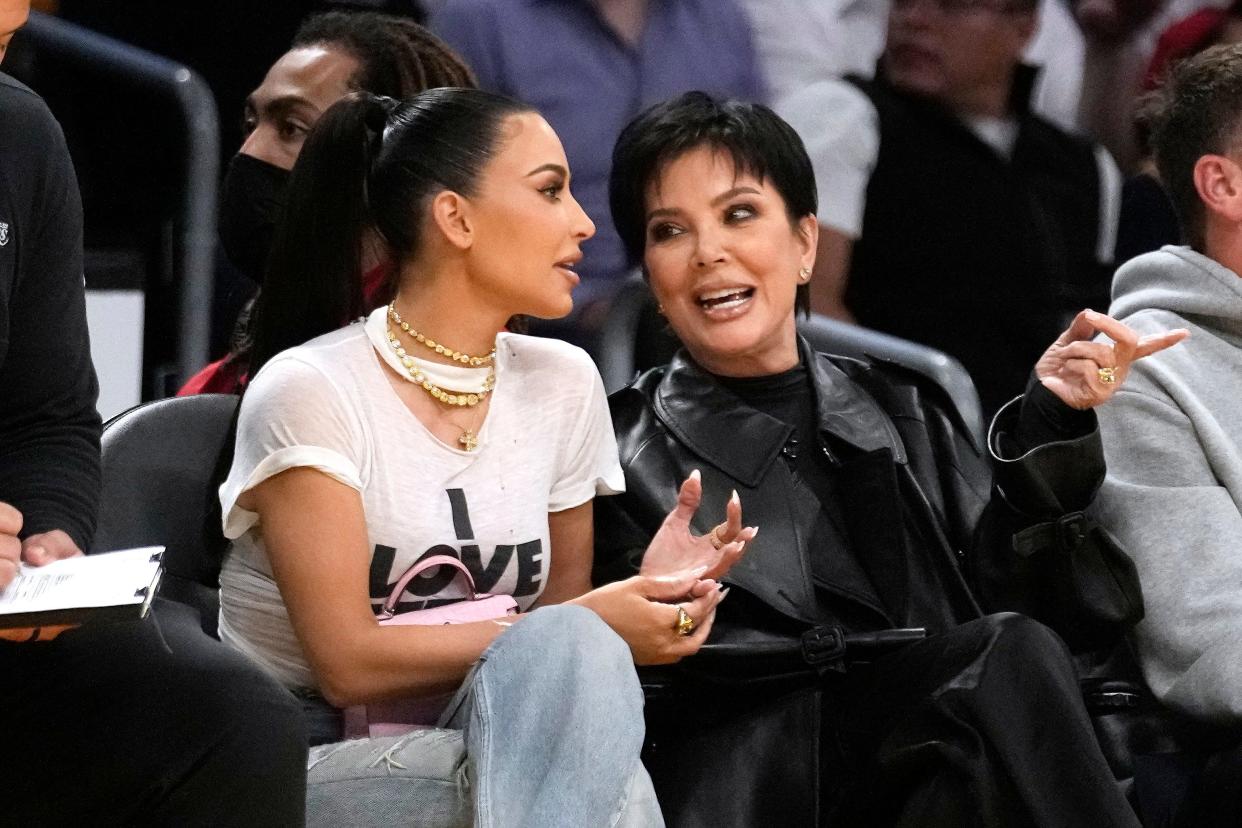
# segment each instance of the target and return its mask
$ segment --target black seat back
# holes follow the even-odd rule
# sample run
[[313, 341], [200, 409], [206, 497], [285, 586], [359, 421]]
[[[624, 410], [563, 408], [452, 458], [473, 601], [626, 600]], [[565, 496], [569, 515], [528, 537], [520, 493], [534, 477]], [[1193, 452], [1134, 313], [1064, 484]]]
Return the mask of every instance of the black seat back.
[[231, 395], [201, 395], [153, 401], [131, 409], [105, 423], [102, 440], [103, 487], [97, 533], [92, 551], [105, 551], [147, 545], [165, 545], [165, 573], [161, 594], [167, 598], [193, 606], [201, 612], [204, 630], [215, 635], [218, 606], [218, 579], [220, 555], [225, 542], [218, 528], [206, 525], [213, 495], [211, 480], [219, 454], [230, 429], [239, 398]]

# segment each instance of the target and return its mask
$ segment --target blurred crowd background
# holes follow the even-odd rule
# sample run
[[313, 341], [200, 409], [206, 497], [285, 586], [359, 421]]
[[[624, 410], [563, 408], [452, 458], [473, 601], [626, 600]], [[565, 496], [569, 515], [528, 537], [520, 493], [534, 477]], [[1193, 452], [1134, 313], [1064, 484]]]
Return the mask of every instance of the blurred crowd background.
[[[105, 418], [141, 400], [173, 394], [199, 365], [224, 356], [257, 278], [213, 246], [209, 287], [186, 293], [187, 192], [215, 208], [219, 180], [246, 137], [243, 106], [309, 14], [330, 9], [379, 11], [423, 22], [463, 56], [483, 87], [525, 99], [538, 106], [562, 137], [575, 176], [574, 191], [601, 229], [589, 244], [575, 316], [535, 330], [565, 337], [595, 350], [617, 292], [637, 279], [609, 223], [606, 191], [612, 142], [623, 125], [644, 106], [690, 88], [765, 102], [798, 128], [816, 164], [823, 236], [814, 286], [814, 310], [924, 342], [952, 353], [974, 373], [974, 357], [996, 357], [996, 332], [962, 337], [958, 323], [934, 316], [937, 295], [952, 296], [957, 314], [997, 308], [1041, 320], [1033, 342], [1083, 304], [1107, 305], [1111, 270], [1133, 255], [1179, 240], [1177, 228], [1144, 147], [1143, 101], [1173, 61], [1213, 44], [1242, 39], [1242, 4], [1226, 0], [407, 0], [337, 3], [285, 0], [263, 2], [40, 0], [33, 7], [44, 16], [16, 38], [3, 68], [41, 93], [65, 129], [83, 192], [86, 220], [86, 276], [93, 345]], [[939, 163], [948, 149], [927, 136], [919, 114], [888, 106], [887, 86], [909, 93], [928, 42], [944, 47], [948, 88], [922, 90], [939, 106], [955, 112], [998, 161], [995, 178], [1010, 189], [981, 192], [976, 177], [983, 168]], [[89, 57], [46, 59], [73, 26], [113, 40], [96, 41], [105, 52], [120, 42], [184, 66], [204, 82], [215, 108], [188, 124], [175, 99]], [[1007, 111], [984, 117], [954, 97], [954, 88], [1002, 78], [1010, 96]], [[890, 14], [902, 19], [902, 50], [888, 66], [915, 66], [913, 80], [874, 75], [885, 48]], [[212, 133], [208, 167], [186, 160], [204, 129]], [[995, 16], [991, 30], [956, 23], [979, 15]], [[985, 408], [996, 402], [982, 386]], [[1031, 31], [1019, 25], [1033, 11]]]

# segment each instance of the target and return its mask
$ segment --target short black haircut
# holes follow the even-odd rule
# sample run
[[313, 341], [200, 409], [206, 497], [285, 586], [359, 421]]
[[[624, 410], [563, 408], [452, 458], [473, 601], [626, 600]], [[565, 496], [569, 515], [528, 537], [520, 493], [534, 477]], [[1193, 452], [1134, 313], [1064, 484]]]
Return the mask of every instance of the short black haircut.
[[[696, 90], [648, 108], [627, 125], [617, 140], [613, 153], [609, 187], [612, 218], [632, 265], [642, 262], [646, 235], [646, 200], [648, 187], [657, 180], [668, 164], [696, 148], [708, 147], [730, 157], [736, 170], [770, 182], [784, 200], [791, 225], [817, 212], [817, 193], [812, 166], [803, 142], [794, 129], [765, 105], [732, 100], [720, 100]], [[806, 284], [798, 287], [798, 309], [806, 312], [809, 307], [809, 293]]]
[[360, 68], [351, 81], [351, 86], [356, 90], [403, 101], [426, 89], [445, 87], [476, 87], [475, 77], [464, 61], [438, 37], [409, 18], [373, 12], [336, 10], [313, 15], [302, 23], [293, 39], [292, 48], [323, 44], [337, 47], [358, 61]]
[[1194, 183], [1194, 168], [1203, 155], [1231, 153], [1237, 144], [1242, 116], [1242, 44], [1212, 47], [1174, 66], [1162, 89], [1157, 113], [1153, 120], [1151, 140], [1159, 175], [1170, 196], [1187, 243], [1202, 253], [1204, 245], [1205, 209]]

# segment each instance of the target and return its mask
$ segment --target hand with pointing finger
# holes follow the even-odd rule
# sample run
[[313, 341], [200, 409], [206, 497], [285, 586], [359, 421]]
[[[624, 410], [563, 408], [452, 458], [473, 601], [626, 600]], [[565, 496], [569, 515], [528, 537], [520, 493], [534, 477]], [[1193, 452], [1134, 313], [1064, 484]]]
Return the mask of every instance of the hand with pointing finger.
[[[1091, 409], [1108, 400], [1123, 384], [1134, 361], [1154, 354], [1178, 343], [1190, 335], [1184, 328], [1141, 337], [1129, 327], [1113, 318], [1091, 310], [1084, 310], [1077, 315], [1071, 325], [1045, 352], [1036, 364], [1035, 371], [1041, 383], [1067, 405], [1078, 410]], [[1104, 334], [1112, 343], [1092, 341], [1097, 334]]]

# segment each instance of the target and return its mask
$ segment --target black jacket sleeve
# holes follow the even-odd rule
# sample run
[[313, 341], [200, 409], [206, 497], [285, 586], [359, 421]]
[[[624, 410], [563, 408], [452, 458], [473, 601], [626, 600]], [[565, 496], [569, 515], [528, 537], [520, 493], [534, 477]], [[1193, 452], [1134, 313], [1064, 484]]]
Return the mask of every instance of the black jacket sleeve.
[[1142, 595], [1133, 561], [1084, 513], [1104, 479], [1105, 467], [1099, 430], [1093, 412], [1074, 412], [1035, 382], [1024, 398], [999, 411], [987, 437], [994, 473], [992, 497], [978, 524], [971, 563], [976, 587], [985, 608], [1020, 612], [1050, 625], [1076, 651], [1105, 646], [1144, 615]]
[[95, 407], [98, 389], [91, 360], [84, 299], [82, 207], [75, 174], [61, 130], [39, 97], [18, 84], [0, 75], [0, 222], [7, 224], [8, 243], [0, 248], [0, 499], [14, 505], [24, 516], [23, 536], [61, 528], [85, 551], [94, 532], [100, 487], [100, 419]]

